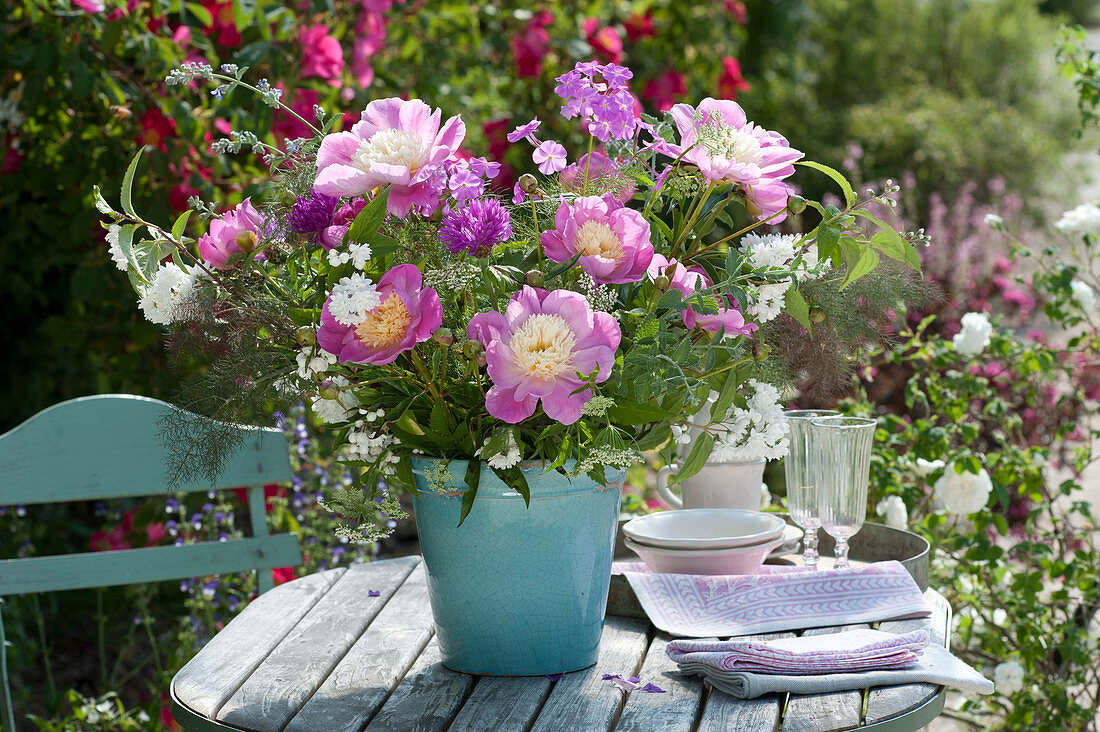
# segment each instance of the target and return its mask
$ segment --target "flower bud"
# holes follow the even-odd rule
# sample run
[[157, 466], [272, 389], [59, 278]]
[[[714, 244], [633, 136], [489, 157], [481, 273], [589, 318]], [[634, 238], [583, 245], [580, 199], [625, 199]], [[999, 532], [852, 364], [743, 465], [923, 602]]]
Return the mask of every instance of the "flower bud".
[[332, 381], [325, 381], [321, 386], [317, 394], [323, 399], [334, 400], [339, 396], [339, 391]]
[[545, 275], [542, 271], [536, 270], [529, 270], [525, 276], [525, 281], [527, 285], [534, 287], [542, 287], [545, 281]]
[[807, 204], [804, 198], [798, 195], [792, 195], [788, 197], [787, 208], [792, 214], [801, 214], [805, 209]]
[[538, 185], [537, 179], [532, 174], [522, 174], [518, 180], [518, 184], [521, 191], [528, 194], [532, 193], [537, 189]]
[[307, 327], [300, 327], [296, 333], [296, 342], [300, 345], [304, 347], [315, 345], [317, 342], [316, 332], [314, 328], [306, 326]]
[[450, 346], [454, 340], [453, 332], [449, 328], [441, 327], [435, 331], [432, 337], [433, 341], [443, 346]]
[[654, 284], [659, 291], [664, 292], [668, 289], [670, 282], [669, 278], [665, 275], [658, 275], [654, 280]]
[[484, 348], [480, 342], [472, 340], [469, 340], [463, 346], [463, 354], [468, 358], [473, 359], [483, 352]]
[[483, 352], [479, 352], [476, 357], [476, 361], [479, 367], [487, 367], [487, 354]]
[[825, 321], [825, 313], [818, 311], [814, 311], [809, 314], [810, 321], [819, 323]]

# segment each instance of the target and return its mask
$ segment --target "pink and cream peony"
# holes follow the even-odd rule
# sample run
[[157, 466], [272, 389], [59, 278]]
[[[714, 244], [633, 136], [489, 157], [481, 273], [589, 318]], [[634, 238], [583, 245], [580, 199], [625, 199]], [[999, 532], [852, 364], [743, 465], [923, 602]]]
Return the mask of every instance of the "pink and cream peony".
[[[723, 328], [725, 336], [741, 335], [748, 336], [759, 327], [753, 323], [746, 323], [742, 312], [726, 296], [714, 295], [719, 304], [718, 311], [712, 314], [700, 313], [690, 307], [683, 311], [683, 323], [688, 328], [698, 327], [709, 332], [716, 332]], [[711, 287], [712, 283], [701, 270], [686, 268], [674, 258], [670, 260], [659, 254], [655, 254], [647, 272], [648, 278], [653, 279], [663, 275], [669, 280], [669, 288], [679, 291], [685, 300], [699, 290]]]
[[492, 416], [510, 423], [518, 423], [534, 414], [540, 400], [547, 416], [564, 424], [572, 424], [580, 418], [585, 404], [593, 397], [589, 388], [575, 393], [583, 384], [577, 373], [589, 374], [599, 367], [595, 382], [604, 382], [610, 376], [621, 337], [620, 327], [610, 314], [593, 310], [581, 294], [564, 290], [548, 291], [525, 286], [513, 295], [504, 314], [492, 311], [475, 315], [468, 325], [468, 337], [485, 345], [488, 373], [493, 383], [486, 396], [486, 409]]
[[229, 261], [231, 257], [239, 252], [249, 255], [255, 250], [264, 231], [265, 223], [263, 216], [256, 210], [249, 198], [219, 218], [211, 221], [208, 233], [200, 238], [198, 244], [201, 257], [217, 269], [230, 269]]
[[443, 164], [454, 155], [465, 137], [465, 127], [460, 117], [452, 117], [440, 128], [441, 112], [416, 99], [387, 98], [370, 102], [351, 131], [329, 134], [323, 140], [318, 153], [315, 189], [326, 195], [344, 197], [363, 195], [376, 188], [387, 184], [391, 185], [387, 208], [391, 214], [404, 218], [414, 206], [419, 213], [429, 214], [436, 206], [445, 183]]
[[542, 247], [547, 257], [556, 262], [565, 262], [580, 252], [579, 264], [596, 282], [615, 284], [637, 282], [643, 278], [654, 255], [654, 250], [650, 240], [650, 226], [640, 212], [625, 207], [609, 193], [601, 197], [581, 197], [570, 203], [562, 201], [555, 215], [555, 229], [541, 234]]
[[708, 180], [723, 184], [737, 184], [745, 194], [750, 211], [759, 219], [777, 223], [785, 218], [784, 208], [793, 189], [783, 180], [794, 173], [793, 162], [804, 156], [801, 152], [790, 147], [788, 141], [780, 134], [763, 129], [748, 121], [742, 108], [735, 101], [706, 98], [695, 108], [686, 104], [675, 104], [670, 112], [680, 134], [680, 145], [664, 143], [657, 145], [660, 151], [697, 166]]
[[380, 278], [376, 290], [379, 304], [368, 310], [353, 326], [339, 322], [331, 311], [332, 297], [323, 306], [322, 323], [317, 334], [317, 343], [327, 352], [338, 357], [338, 361], [382, 365], [393, 362], [400, 353], [410, 350], [418, 343], [428, 340], [442, 322], [442, 307], [435, 289], [422, 287], [422, 275], [414, 264], [402, 264], [388, 271]]

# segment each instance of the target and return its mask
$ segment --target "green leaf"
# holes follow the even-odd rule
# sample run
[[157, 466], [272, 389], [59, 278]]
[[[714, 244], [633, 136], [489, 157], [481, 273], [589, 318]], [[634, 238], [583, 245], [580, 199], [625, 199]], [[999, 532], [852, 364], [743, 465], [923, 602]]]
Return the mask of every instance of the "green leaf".
[[432, 405], [429, 421], [429, 427], [441, 441], [449, 441], [449, 436], [451, 432], [451, 428], [447, 419], [446, 409], [441, 401], [435, 401]]
[[567, 431], [563, 438], [558, 454], [544, 472], [549, 472], [562, 466], [568, 460], [572, 453], [572, 440], [570, 435]]
[[391, 237], [384, 235], [378, 235], [370, 242], [372, 256], [378, 256], [395, 253], [401, 248], [400, 243]]
[[849, 258], [849, 249], [845, 247], [845, 238], [841, 239], [842, 248], [845, 248], [845, 257], [848, 262], [848, 273], [846, 278], [839, 289], [843, 290], [854, 281], [874, 270], [878, 266], [880, 259], [878, 252], [866, 246], [860, 246], [852, 240], [856, 247], [852, 252], [855, 261]]
[[819, 256], [822, 260], [832, 258], [836, 263], [835, 254], [838, 251], [838, 244], [842, 230], [838, 227], [822, 223], [817, 227], [816, 234]]
[[559, 264], [547, 271], [545, 276], [545, 280], [550, 280], [566, 272], [576, 265], [577, 262], [582, 254], [582, 252], [578, 252], [578, 253], [566, 261]]
[[178, 241], [180, 240], [183, 235], [190, 217], [193, 212], [191, 209], [182, 213], [173, 224], [171, 231], [172, 237]]
[[731, 368], [728, 372], [717, 399], [712, 405], [710, 411], [710, 418], [712, 422], [724, 421], [727, 413], [732, 405], [738, 389], [742, 382], [737, 368]]
[[132, 244], [132, 240], [138, 226], [134, 224], [126, 224], [119, 227], [119, 246], [126, 258], [129, 265], [143, 282], [150, 285], [150, 279], [145, 274], [142, 261], [138, 257]]
[[714, 438], [708, 433], [704, 432], [696, 439], [688, 456], [670, 481], [670, 484], [675, 484], [693, 476], [699, 472], [705, 464], [713, 448]]
[[883, 229], [872, 236], [870, 240], [871, 246], [883, 254], [910, 267], [918, 272], [921, 272], [921, 264], [918, 253], [912, 245], [892, 229]]
[[142, 146], [135, 154], [130, 163], [125, 173], [120, 194], [121, 206], [124, 212], [135, 218], [138, 218], [132, 204], [132, 187], [137, 167], [142, 155], [146, 149], [146, 146]]
[[186, 7], [204, 27], [213, 25], [214, 20], [211, 12], [200, 4], [191, 2], [193, 3], [186, 3]]
[[97, 185], [93, 185], [93, 197], [96, 209], [103, 214], [115, 214], [115, 212], [102, 195], [100, 187]]
[[521, 495], [524, 499], [526, 507], [530, 508], [530, 500], [531, 496], [530, 489], [525, 476], [522, 471], [517, 465], [507, 469], [494, 469], [494, 473], [507, 485]]
[[480, 461], [476, 460], [469, 460], [465, 478], [467, 489], [463, 494], [461, 502], [459, 523], [458, 526], [462, 525], [472, 508], [480, 482], [482, 467]]
[[288, 317], [297, 325], [302, 326], [308, 326], [313, 325], [319, 322], [321, 313], [321, 309], [293, 308], [288, 308], [287, 313]]
[[676, 419], [679, 415], [662, 409], [654, 405], [627, 401], [620, 399], [616, 404], [608, 409], [608, 416], [612, 423], [620, 425], [640, 425]]
[[851, 207], [857, 198], [851, 185], [841, 173], [831, 167], [812, 161], [800, 161], [795, 164], [816, 170], [825, 174], [835, 181], [843, 191], [847, 205]]
[[370, 243], [379, 230], [386, 216], [386, 208], [389, 195], [389, 186], [387, 186], [361, 210], [354, 220], [347, 234], [347, 241], [358, 243]]
[[784, 295], [785, 307], [785, 312], [792, 317], [809, 332], [811, 329], [811, 323], [809, 319], [809, 308], [802, 294], [793, 287], [789, 287]]
[[641, 436], [635, 441], [634, 446], [635, 449], [642, 452], [656, 450], [665, 444], [671, 436], [671, 430], [669, 422], [658, 422], [652, 429]]

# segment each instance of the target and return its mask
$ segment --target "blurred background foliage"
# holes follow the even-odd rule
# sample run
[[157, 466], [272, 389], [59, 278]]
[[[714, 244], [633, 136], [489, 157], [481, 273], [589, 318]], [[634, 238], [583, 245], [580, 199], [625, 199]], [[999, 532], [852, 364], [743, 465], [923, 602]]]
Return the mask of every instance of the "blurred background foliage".
[[138, 209], [159, 221], [184, 208], [190, 194], [228, 205], [254, 193], [264, 168], [255, 156], [213, 156], [209, 142], [232, 129], [273, 130], [277, 140], [303, 133], [290, 119], [271, 119], [271, 109], [231, 95], [219, 103], [206, 89], [166, 88], [161, 82], [170, 69], [187, 60], [248, 65], [286, 91], [295, 108], [309, 116], [315, 103], [354, 115], [371, 99], [395, 94], [423, 98], [468, 122], [467, 149], [507, 163], [502, 183], [531, 166], [526, 148], [508, 146], [503, 134], [538, 114], [548, 135], [579, 148], [582, 134], [555, 113], [554, 78], [581, 59], [615, 60], [632, 67], [639, 104], [649, 113], [708, 96], [735, 97], [758, 123], [781, 132], [810, 157], [846, 170], [857, 181], [909, 175], [909, 215], [918, 225], [930, 215], [932, 197], [951, 203], [965, 183], [998, 180], [1031, 202], [1057, 166], [1073, 123], [1067, 82], [1057, 83], [1049, 54], [1059, 19], [1087, 19], [1088, 3], [1026, 0], [744, 0], [632, 0], [628, 2], [501, 2], [360, 0], [357, 4], [312, 0], [290, 7], [275, 0], [106, 0], [21, 0], [8, 5], [0, 35], [0, 202], [5, 224], [0, 232], [0, 328], [10, 341], [0, 377], [0, 429], [7, 429], [50, 403], [91, 392], [122, 391], [170, 398], [176, 378], [167, 366], [158, 328], [141, 319], [125, 280], [112, 270], [89, 193], [93, 184], [117, 191], [126, 162], [140, 143], [155, 148], [138, 194]]

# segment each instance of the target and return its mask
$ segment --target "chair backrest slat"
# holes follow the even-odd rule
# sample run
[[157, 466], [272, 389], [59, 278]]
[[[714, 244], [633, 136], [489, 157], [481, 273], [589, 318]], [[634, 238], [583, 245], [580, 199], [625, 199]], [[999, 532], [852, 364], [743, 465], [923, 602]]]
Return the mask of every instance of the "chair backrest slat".
[[[153, 495], [167, 490], [165, 470], [170, 448], [161, 442], [161, 418], [175, 407], [159, 400], [131, 395], [101, 395], [75, 399], [49, 407], [0, 437], [0, 505], [43, 503]], [[178, 486], [182, 492], [290, 481], [293, 476], [284, 434], [276, 429], [249, 428], [243, 446], [229, 461], [214, 486], [201, 479]]]

